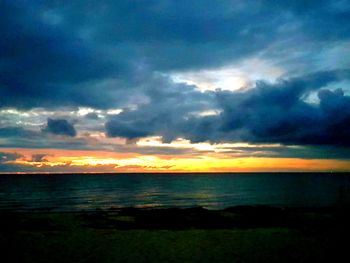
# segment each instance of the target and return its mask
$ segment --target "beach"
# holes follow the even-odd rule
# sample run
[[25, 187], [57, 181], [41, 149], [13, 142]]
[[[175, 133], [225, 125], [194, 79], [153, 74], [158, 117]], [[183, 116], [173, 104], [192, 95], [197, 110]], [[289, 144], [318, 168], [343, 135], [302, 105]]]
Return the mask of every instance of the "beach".
[[9, 212], [1, 211], [0, 243], [2, 262], [339, 262], [342, 256], [347, 255], [347, 239], [349, 235], [349, 207], [339, 206], [316, 208], [287, 208], [264, 206], [237, 206], [221, 210], [209, 210], [199, 207], [184, 209], [177, 208], [165, 209], [143, 209], [129, 208], [76, 212]]
[[346, 256], [349, 233], [350, 210], [349, 179], [348, 174], [264, 174], [161, 174], [126, 174], [122, 175], [98, 174], [1, 176], [0, 190], [0, 236], [1, 262], [135, 262], [312, 262], [341, 262], [341, 256]]

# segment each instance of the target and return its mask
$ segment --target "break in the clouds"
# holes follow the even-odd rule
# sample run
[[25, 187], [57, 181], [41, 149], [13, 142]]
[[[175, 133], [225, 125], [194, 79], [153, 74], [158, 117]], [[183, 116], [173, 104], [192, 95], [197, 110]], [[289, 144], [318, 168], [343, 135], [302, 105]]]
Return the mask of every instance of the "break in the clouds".
[[[196, 147], [189, 148], [173, 147], [172, 142], [187, 140], [194, 145], [204, 143], [212, 145], [243, 143], [254, 145], [276, 144], [283, 148], [265, 148], [265, 152], [249, 149], [225, 149], [229, 153], [255, 157], [259, 156], [313, 158], [347, 158], [350, 134], [350, 4], [347, 0], [326, 1], [270, 1], [218, 1], [200, 0], [190, 1], [154, 0], [128, 1], [91, 0], [55, 1], [1, 0], [0, 7], [0, 148], [17, 148], [83, 149], [154, 155], [163, 154], [183, 155], [198, 152]], [[156, 136], [162, 145], [142, 146], [136, 142]]]

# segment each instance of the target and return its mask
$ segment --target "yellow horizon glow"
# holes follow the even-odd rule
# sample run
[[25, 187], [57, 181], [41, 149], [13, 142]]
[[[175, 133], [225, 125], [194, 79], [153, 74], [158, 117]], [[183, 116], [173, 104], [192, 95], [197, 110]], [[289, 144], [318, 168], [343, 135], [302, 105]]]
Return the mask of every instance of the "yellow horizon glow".
[[[137, 153], [120, 153], [104, 151], [56, 150], [58, 149], [31, 149], [12, 148], [0, 150], [3, 152], [22, 154], [21, 158], [5, 163], [20, 165], [27, 167], [37, 168], [38, 171], [61, 171], [61, 172], [74, 170], [76, 172], [95, 172], [99, 171], [104, 172], [262, 172], [311, 171], [337, 171], [341, 172], [350, 171], [350, 160], [324, 159], [281, 158], [261, 157], [239, 157], [231, 158], [227, 157], [223, 158], [220, 154], [202, 155], [190, 156], [192, 155], [144, 155]], [[37, 162], [33, 162], [30, 157], [34, 154], [46, 154], [45, 161]], [[60, 168], [60, 170], [55, 169]]]

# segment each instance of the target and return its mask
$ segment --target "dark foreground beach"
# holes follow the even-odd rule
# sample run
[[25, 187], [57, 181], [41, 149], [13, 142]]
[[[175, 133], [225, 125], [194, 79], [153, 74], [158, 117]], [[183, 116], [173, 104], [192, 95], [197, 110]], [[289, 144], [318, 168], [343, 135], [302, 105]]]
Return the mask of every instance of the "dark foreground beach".
[[282, 208], [263, 206], [240, 206], [219, 210], [207, 210], [202, 208], [174, 209], [143, 209], [127, 208], [88, 212], [1, 212], [0, 238], [1, 262], [146, 262], [345, 262], [349, 255], [350, 214], [348, 206], [313, 208]]

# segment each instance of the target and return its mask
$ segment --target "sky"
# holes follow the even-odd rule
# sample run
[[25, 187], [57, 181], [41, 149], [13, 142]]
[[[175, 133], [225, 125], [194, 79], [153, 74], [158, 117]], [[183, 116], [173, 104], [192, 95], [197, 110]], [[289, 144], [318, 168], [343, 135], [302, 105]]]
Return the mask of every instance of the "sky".
[[0, 0], [0, 173], [48, 172], [206, 172], [350, 171], [350, 1], [344, 0], [284, 0], [230, 0], [215, 1], [209, 0], [73, 0], [69, 1], [51, 0]]

